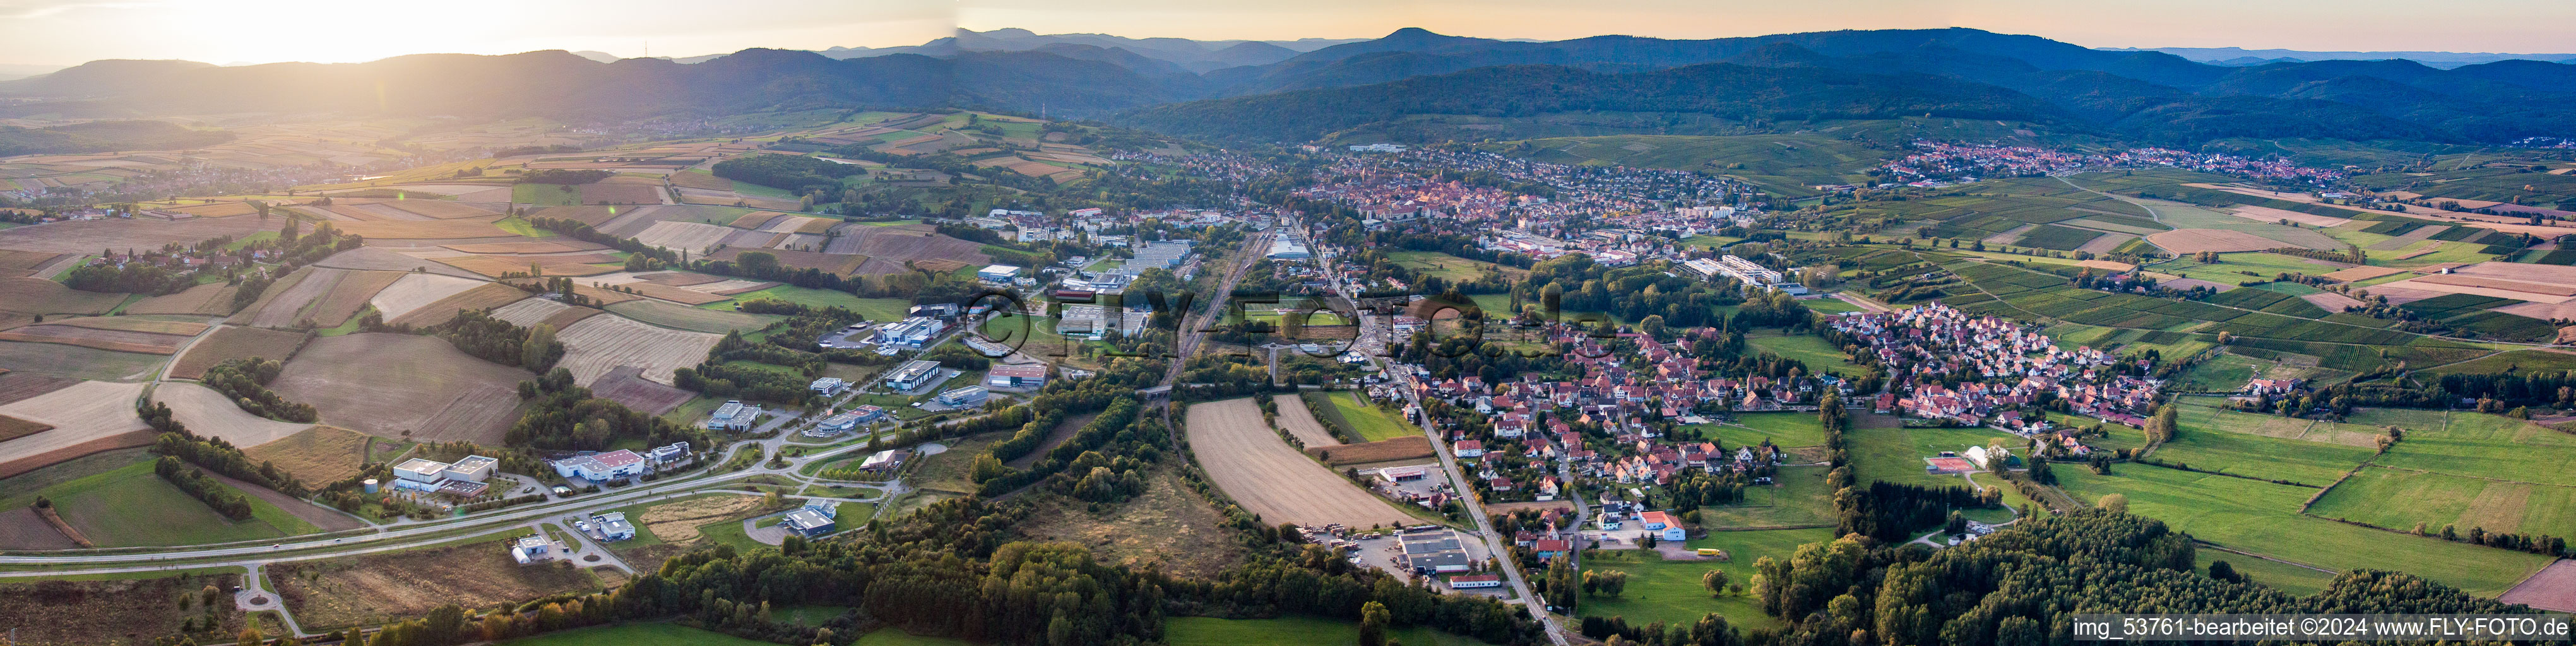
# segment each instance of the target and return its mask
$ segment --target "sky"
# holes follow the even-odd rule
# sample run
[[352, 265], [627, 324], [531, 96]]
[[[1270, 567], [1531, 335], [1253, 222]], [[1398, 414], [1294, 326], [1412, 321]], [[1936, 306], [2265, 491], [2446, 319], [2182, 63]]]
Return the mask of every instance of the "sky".
[[0, 64], [66, 65], [105, 58], [184, 59], [224, 64], [289, 61], [356, 62], [414, 53], [502, 54], [544, 49], [595, 50], [622, 56], [687, 56], [761, 47], [797, 49], [918, 44], [960, 27], [1206, 39], [1370, 38], [1409, 26], [1452, 35], [1550, 40], [1609, 34], [1678, 38], [1711, 38], [1841, 29], [1966, 27], [2038, 35], [2092, 47], [2229, 47], [2343, 51], [2576, 52], [2576, 2], [2562, 0], [1947, 0], [1305, 0], [1266, 2], [1231, 0], [443, 0], [428, 3], [369, 0], [0, 0]]

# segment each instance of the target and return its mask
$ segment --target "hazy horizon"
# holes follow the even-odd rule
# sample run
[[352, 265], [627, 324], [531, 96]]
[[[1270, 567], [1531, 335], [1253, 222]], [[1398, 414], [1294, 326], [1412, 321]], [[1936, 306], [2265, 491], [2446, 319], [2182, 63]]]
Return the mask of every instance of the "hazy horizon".
[[459, 0], [431, 7], [279, 0], [182, 3], [163, 0], [0, 0], [0, 65], [69, 66], [100, 59], [180, 59], [220, 64], [363, 62], [410, 54], [449, 53], [494, 55], [546, 50], [597, 51], [621, 57], [710, 55], [758, 47], [811, 50], [915, 45], [965, 29], [1022, 28], [1041, 34], [1094, 33], [1134, 38], [1172, 37], [1199, 40], [1271, 40], [1376, 38], [1403, 27], [1418, 27], [1449, 35], [1504, 39], [1560, 40], [1612, 34], [1675, 39], [1702, 39], [1848, 29], [1972, 28], [2045, 37], [2088, 47], [2553, 54], [2576, 52], [2576, 35], [2549, 26], [2576, 23], [2576, 3], [2506, 0], [2438, 7], [2375, 0], [2335, 3], [2301, 0], [2260, 4], [2188, 0], [2151, 7], [2027, 0], [1825, 0], [1792, 7], [1734, 1], [1616, 0], [1570, 9], [1537, 0], [1372, 2], [1329, 0], [1284, 6], [1263, 3], [1100, 0], [1076, 4], [1022, 0], [969, 0], [957, 4], [906, 0], [774, 0], [753, 9], [674, 0], [564, 0], [540, 3]]

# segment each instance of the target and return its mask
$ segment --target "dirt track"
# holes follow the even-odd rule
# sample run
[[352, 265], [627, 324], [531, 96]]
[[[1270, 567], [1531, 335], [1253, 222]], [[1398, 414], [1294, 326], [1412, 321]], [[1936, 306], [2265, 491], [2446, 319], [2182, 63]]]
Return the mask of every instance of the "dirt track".
[[1190, 405], [1186, 415], [1192, 452], [1219, 487], [1267, 524], [1290, 523], [1319, 526], [1336, 522], [1356, 527], [1411, 524], [1418, 519], [1392, 507], [1388, 502], [1360, 488], [1287, 446], [1265, 422], [1253, 399], [1245, 398]]

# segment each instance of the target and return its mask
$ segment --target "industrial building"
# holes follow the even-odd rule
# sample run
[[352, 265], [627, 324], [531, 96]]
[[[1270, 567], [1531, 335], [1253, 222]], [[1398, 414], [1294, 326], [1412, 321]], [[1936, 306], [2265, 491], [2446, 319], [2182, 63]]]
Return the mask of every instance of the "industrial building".
[[992, 388], [1040, 388], [1046, 383], [1050, 370], [1048, 364], [1019, 364], [1017, 365], [993, 365], [988, 370], [985, 386]]
[[622, 450], [586, 455], [556, 461], [552, 464], [560, 476], [568, 478], [579, 478], [593, 482], [603, 482], [642, 474], [647, 465], [644, 458], [630, 450]]
[[819, 538], [833, 533], [836, 529], [837, 503], [825, 500], [809, 500], [805, 506], [786, 515], [782, 526], [789, 531], [807, 538]]
[[1273, 238], [1267, 257], [1276, 260], [1299, 260], [1313, 258], [1313, 253], [1306, 245], [1290, 236], [1284, 235]]
[[969, 408], [983, 405], [989, 398], [989, 391], [981, 385], [975, 385], [953, 389], [940, 394], [934, 399], [939, 403], [955, 408]]
[[704, 427], [711, 430], [740, 431], [750, 430], [763, 410], [761, 407], [735, 400], [728, 401], [716, 409], [704, 423]]
[[977, 272], [977, 276], [980, 280], [997, 283], [1010, 283], [1024, 268], [1012, 265], [995, 264], [982, 268]]
[[929, 316], [913, 316], [896, 323], [878, 328], [876, 342], [882, 345], [906, 347], [916, 349], [925, 347], [947, 329], [947, 324], [943, 321]]
[[890, 389], [901, 392], [906, 392], [917, 389], [938, 377], [940, 368], [937, 362], [922, 360], [914, 360], [907, 363], [888, 374], [885, 383]]
[[470, 455], [453, 463], [417, 458], [408, 460], [394, 467], [395, 480], [392, 484], [395, 488], [423, 492], [447, 493], [465, 497], [479, 496], [488, 487], [484, 483], [497, 469], [497, 458]]

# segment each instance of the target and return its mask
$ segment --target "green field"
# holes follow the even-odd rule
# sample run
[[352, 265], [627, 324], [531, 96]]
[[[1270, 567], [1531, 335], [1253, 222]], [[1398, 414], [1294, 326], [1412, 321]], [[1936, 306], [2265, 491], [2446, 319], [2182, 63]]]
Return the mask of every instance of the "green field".
[[2159, 519], [2201, 540], [2231, 548], [2339, 571], [2354, 569], [2396, 569], [2446, 583], [2475, 595], [2496, 596], [2549, 561], [2549, 557], [2375, 530], [2297, 514], [2299, 508], [2316, 489], [2135, 464], [2122, 464], [2109, 476], [2095, 475], [2083, 468], [2055, 469], [2067, 493], [2087, 504], [2109, 493], [2125, 494], [2132, 513]]
[[1970, 447], [1987, 445], [1990, 440], [2002, 438], [2005, 446], [2018, 452], [2028, 441], [2008, 433], [1987, 428], [1903, 428], [1899, 427], [1857, 428], [1846, 431], [1858, 477], [1865, 480], [1944, 486], [1965, 486], [1965, 481], [1956, 475], [1935, 475], [1926, 473], [1923, 458], [1936, 456], [1942, 451], [1964, 451]]
[[646, 623], [584, 628], [502, 642], [502, 646], [776, 646], [770, 642], [756, 641], [704, 630], [666, 623]]
[[912, 303], [905, 298], [860, 298], [846, 292], [798, 287], [783, 284], [759, 290], [735, 295], [731, 301], [721, 301], [698, 306], [705, 309], [731, 310], [739, 303], [761, 298], [774, 299], [812, 307], [845, 307], [863, 315], [872, 321], [900, 321]]
[[582, 206], [581, 195], [578, 186], [551, 184], [523, 183], [512, 185], [512, 200], [517, 203], [528, 204], [539, 206]]
[[1360, 436], [1363, 441], [1376, 441], [1422, 435], [1420, 431], [1400, 419], [1398, 415], [1365, 403], [1354, 390], [1334, 393], [1312, 392], [1303, 394], [1309, 401], [1317, 403], [1324, 417], [1322, 421], [1347, 429]]
[[2193, 469], [2324, 486], [2372, 456], [2371, 433], [2348, 425], [2218, 409], [2212, 407], [2185, 405], [2178, 419], [2182, 430], [2175, 439], [2161, 445], [2150, 455], [2160, 462], [2185, 464]]
[[2256, 280], [2271, 280], [2281, 273], [2317, 275], [2338, 271], [2341, 267], [2298, 257], [2263, 252], [2221, 253], [2219, 263], [2207, 264], [2196, 262], [2189, 256], [2150, 265], [2144, 268], [2149, 271], [2179, 275], [2227, 285]]
[[1843, 352], [1820, 337], [1809, 335], [1784, 336], [1773, 333], [1747, 334], [1747, 342], [1756, 349], [1803, 362], [1811, 374], [1828, 373], [1847, 376], [1858, 376], [1866, 371], [1863, 367], [1847, 363]]
[[1823, 446], [1826, 438], [1820, 421], [1814, 413], [1794, 412], [1763, 412], [1759, 413], [1739, 413], [1734, 423], [1695, 425], [1685, 428], [1704, 429], [1726, 447], [1757, 445], [1765, 439], [1771, 440], [1774, 445], [1785, 447]]
[[2297, 596], [2307, 596], [2320, 591], [2332, 582], [2336, 575], [2294, 565], [2213, 549], [2202, 548], [2196, 551], [2196, 566], [2204, 575], [2213, 561], [2226, 560], [2232, 569], [2254, 582]]
[[1779, 621], [1758, 611], [1746, 595], [1713, 596], [1701, 584], [1703, 573], [1713, 568], [1727, 572], [1732, 583], [1744, 584], [1749, 591], [1756, 560], [1765, 557], [1787, 560], [1801, 544], [1832, 540], [1831, 528], [1712, 532], [1708, 537], [1690, 541], [1687, 547], [1724, 549], [1731, 558], [1727, 561], [1667, 561], [1652, 552], [1641, 550], [1600, 550], [1586, 553], [1584, 569], [1627, 572], [1629, 579], [1621, 597], [1585, 596], [1579, 610], [1584, 616], [1623, 617], [1632, 626], [1661, 620], [1668, 625], [1687, 625], [1712, 612], [1723, 614], [1731, 624], [1747, 629], [1779, 627]]
[[[1171, 646], [1356, 646], [1360, 628], [1356, 622], [1308, 617], [1286, 617], [1271, 619], [1227, 619], [1207, 617], [1175, 617], [1166, 621], [1164, 641]], [[1440, 632], [1424, 627], [1390, 628], [1387, 633], [1390, 640], [1410, 646], [1482, 646], [1486, 643], [1473, 638]], [[908, 642], [885, 642], [890, 645], [900, 644], [908, 646]]]
[[1481, 278], [1489, 268], [1498, 268], [1502, 266], [1491, 263], [1462, 258], [1435, 251], [1393, 251], [1385, 254], [1391, 262], [1427, 276], [1435, 276], [1452, 282], [1471, 281]]
[[[2456, 412], [2406, 411], [2420, 418], [2441, 415], [2440, 426], [2420, 421], [2401, 425], [2408, 430], [2401, 443], [2372, 462], [2380, 466], [2436, 472], [2469, 477], [2563, 486], [2576, 486], [2576, 472], [2567, 468], [2576, 462], [2576, 437], [2531, 423], [2495, 415]], [[2378, 408], [2380, 418], [2396, 417], [2397, 412]]]
[[[60, 515], [100, 547], [167, 546], [258, 540], [320, 532], [318, 528], [252, 496], [253, 518], [232, 522], [154, 473], [152, 461], [144, 460], [103, 472], [47, 486], [36, 493], [53, 501]], [[7, 501], [15, 507], [32, 500], [33, 494]]]
[[2429, 532], [2437, 532], [2444, 524], [2454, 524], [2463, 535], [2474, 527], [2499, 532], [2562, 536], [2576, 530], [2576, 487], [2495, 480], [2372, 466], [2344, 479], [2308, 509], [2312, 515], [2357, 521], [2395, 530], [2410, 530], [2417, 523], [2425, 523]]
[[1829, 525], [1833, 524], [1831, 492], [1826, 490], [1825, 476], [1829, 469], [1821, 466], [1803, 467], [1782, 466], [1777, 469], [1776, 481], [1778, 486], [1749, 488], [1743, 504], [1701, 507], [1701, 526], [1711, 528], [1754, 528]]

